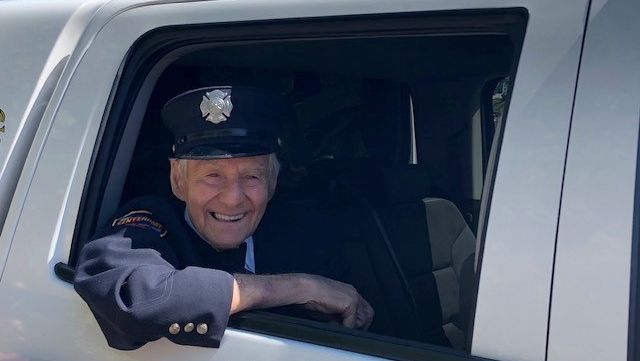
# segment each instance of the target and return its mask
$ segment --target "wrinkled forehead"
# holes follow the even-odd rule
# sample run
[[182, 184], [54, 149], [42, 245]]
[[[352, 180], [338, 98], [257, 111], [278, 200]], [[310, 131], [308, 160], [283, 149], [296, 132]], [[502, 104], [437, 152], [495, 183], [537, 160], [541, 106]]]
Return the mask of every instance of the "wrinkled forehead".
[[259, 155], [261, 156], [243, 157], [220, 159], [204, 159], [200, 160], [190, 159], [181, 160], [181, 162], [185, 162], [189, 174], [196, 174], [213, 171], [222, 172], [242, 172], [253, 171], [266, 172], [269, 164], [269, 155]]

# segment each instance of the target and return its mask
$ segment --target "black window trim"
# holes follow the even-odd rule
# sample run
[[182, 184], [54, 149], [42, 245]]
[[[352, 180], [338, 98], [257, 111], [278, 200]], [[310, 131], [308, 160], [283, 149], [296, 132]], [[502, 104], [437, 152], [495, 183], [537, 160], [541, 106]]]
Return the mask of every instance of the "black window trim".
[[493, 360], [470, 355], [462, 351], [446, 347], [369, 333], [364, 331], [348, 329], [343, 327], [316, 321], [275, 314], [263, 311], [249, 311], [232, 316], [229, 323], [229, 327], [256, 332], [272, 336], [281, 337], [298, 341], [379, 357], [396, 360], [463, 361], [461, 360], [489, 361]]
[[[82, 242], [93, 234], [110, 173], [128, 117], [133, 107], [139, 92], [153, 66], [167, 56], [188, 49], [237, 42], [250, 42], [337, 38], [443, 34], [508, 34], [516, 45], [514, 63], [517, 64], [528, 15], [525, 8], [504, 8], [500, 9], [437, 11], [410, 13], [344, 16], [262, 21], [255, 21], [167, 27], [155, 29], [145, 34], [133, 44], [114, 83], [109, 105], [106, 110], [96, 142], [82, 196], [68, 262], [55, 264], [54, 273], [63, 281], [73, 283], [75, 265]], [[230, 327], [376, 356], [399, 360], [487, 360], [449, 348], [351, 330], [313, 321], [272, 314], [261, 311], [249, 311], [232, 317]]]
[[[640, 294], [640, 203], [640, 142], [638, 142], [636, 156], [636, 165], [635, 188], [633, 214], [631, 259], [630, 278], [629, 321], [627, 355], [628, 361], [640, 361], [640, 301], [638, 297]], [[639, 130], [637, 139], [640, 139], [640, 130]]]

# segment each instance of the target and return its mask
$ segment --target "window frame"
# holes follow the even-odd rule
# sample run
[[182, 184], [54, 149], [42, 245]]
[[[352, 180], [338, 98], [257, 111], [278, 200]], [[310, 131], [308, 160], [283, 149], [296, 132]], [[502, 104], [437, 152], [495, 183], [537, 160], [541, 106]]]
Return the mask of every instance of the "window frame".
[[[108, 182], [129, 117], [147, 81], [152, 68], [164, 58], [214, 44], [234, 42], [258, 42], [275, 40], [390, 36], [424, 34], [471, 34], [500, 33], [509, 35], [514, 40], [514, 64], [518, 62], [528, 15], [524, 8], [440, 11], [395, 14], [329, 17], [292, 20], [235, 22], [206, 25], [173, 26], [155, 29], [146, 34], [134, 43], [123, 63], [121, 74], [114, 84], [109, 107], [100, 128], [90, 163], [72, 239], [68, 262], [55, 264], [55, 274], [64, 281], [72, 283], [78, 251], [83, 245], [82, 240], [88, 239], [95, 231]], [[485, 360], [454, 349], [345, 329], [313, 321], [299, 319], [256, 311], [249, 311], [231, 318], [230, 326], [237, 329], [261, 333], [370, 355], [402, 360], [422, 359], [439, 360]], [[501, 136], [496, 133], [493, 139], [500, 140]], [[478, 237], [479, 243], [484, 238]], [[486, 222], [486, 218], [478, 221]]]

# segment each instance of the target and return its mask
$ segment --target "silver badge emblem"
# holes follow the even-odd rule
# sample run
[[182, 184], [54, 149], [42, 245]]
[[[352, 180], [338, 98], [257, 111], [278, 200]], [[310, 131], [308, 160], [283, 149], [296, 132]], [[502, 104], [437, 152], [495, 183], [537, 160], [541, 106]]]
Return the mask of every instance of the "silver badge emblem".
[[205, 94], [200, 105], [200, 109], [203, 117], [206, 117], [206, 120], [214, 124], [218, 124], [227, 120], [233, 108], [231, 100], [231, 89], [225, 90], [218, 89], [205, 93]]

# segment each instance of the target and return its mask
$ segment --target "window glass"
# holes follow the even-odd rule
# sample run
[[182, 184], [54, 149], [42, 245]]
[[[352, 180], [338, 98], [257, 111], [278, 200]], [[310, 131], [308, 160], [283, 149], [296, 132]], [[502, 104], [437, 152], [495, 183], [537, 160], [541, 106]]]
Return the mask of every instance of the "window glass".
[[[278, 188], [260, 225], [274, 234], [288, 233], [292, 219], [314, 232], [325, 232], [327, 241], [320, 245], [300, 242], [304, 247], [295, 251], [302, 261], [293, 268], [305, 272], [305, 255], [329, 253], [328, 268], [313, 271], [354, 285], [376, 309], [376, 318], [369, 332], [463, 349], [467, 343], [468, 308], [472, 300], [466, 298], [457, 279], [473, 284], [472, 260], [475, 249], [474, 226], [466, 221], [477, 219], [479, 201], [468, 192], [473, 175], [469, 166], [474, 160], [471, 155], [472, 111], [480, 101], [472, 90], [482, 87], [482, 79], [476, 76], [460, 79], [459, 74], [466, 72], [465, 64], [454, 64], [444, 68], [450, 75], [436, 82], [428, 77], [441, 72], [419, 62], [407, 64], [405, 58], [420, 57], [420, 50], [436, 46], [444, 40], [433, 38], [384, 38], [380, 39], [351, 39], [269, 45], [260, 51], [274, 53], [270, 59], [252, 56], [257, 50], [255, 45], [208, 49], [190, 54], [172, 64], [160, 78], [152, 95], [123, 193], [123, 201], [148, 194], [172, 196], [166, 176], [168, 151], [171, 147], [171, 136], [158, 122], [161, 104], [182, 91], [217, 84], [262, 83], [291, 99], [296, 118], [284, 126], [281, 151], [278, 155], [282, 165]], [[452, 39], [451, 52], [467, 49], [472, 53], [481, 51], [482, 45], [506, 43], [506, 38], [476, 37], [472, 39]], [[458, 235], [436, 227], [441, 222], [455, 229], [466, 226], [466, 248], [456, 260], [448, 256]], [[383, 65], [369, 61], [380, 47], [406, 52], [404, 57], [386, 55]], [[344, 47], [356, 48], [361, 56], [348, 61], [339, 55]], [[493, 97], [498, 108], [506, 95], [506, 86], [501, 82]], [[438, 290], [451, 289], [458, 299], [449, 299]], [[453, 55], [440, 51], [442, 59], [423, 59], [430, 62], [443, 61]], [[410, 164], [412, 143], [416, 145], [415, 164]], [[286, 309], [278, 312], [302, 316], [298, 310]], [[279, 65], [276, 69], [265, 66], [266, 61]], [[480, 72], [495, 70], [488, 63]], [[465, 267], [453, 269], [454, 261]], [[439, 276], [443, 271], [453, 276]], [[292, 53], [305, 55], [292, 58]], [[150, 173], [155, 182], [149, 184]]]

